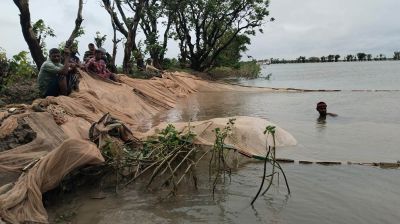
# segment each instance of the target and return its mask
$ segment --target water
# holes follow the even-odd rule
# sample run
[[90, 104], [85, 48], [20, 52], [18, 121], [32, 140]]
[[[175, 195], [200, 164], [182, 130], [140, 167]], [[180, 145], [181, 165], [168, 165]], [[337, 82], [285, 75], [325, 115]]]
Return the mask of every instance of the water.
[[232, 182], [217, 192], [215, 200], [211, 197], [209, 188], [202, 186], [197, 191], [187, 192], [178, 195], [174, 198], [167, 201], [160, 201], [153, 193], [145, 193], [132, 190], [124, 191], [117, 195], [109, 195], [105, 200], [87, 200], [85, 195], [78, 198], [80, 204], [77, 210], [77, 223], [174, 223], [297, 223], [308, 223], [312, 224], [329, 223], [341, 224], [356, 223], [398, 223], [399, 217], [400, 200], [398, 200], [400, 179], [399, 170], [385, 170], [376, 168], [357, 166], [335, 166], [329, 167], [318, 165], [285, 165], [284, 169], [288, 177], [292, 192], [291, 196], [287, 195], [284, 187], [275, 188], [268, 194], [259, 198], [255, 203], [254, 208], [249, 205], [257, 190], [260, 183], [261, 164], [250, 164], [233, 175]]
[[[397, 136], [400, 131], [400, 105], [393, 102], [400, 102], [400, 92], [335, 92], [331, 93], [325, 92], [297, 93], [253, 93], [225, 92], [223, 93], [200, 93], [183, 100], [180, 105], [169, 112], [164, 119], [171, 122], [175, 121], [202, 120], [212, 118], [216, 116], [234, 116], [239, 115], [261, 117], [271, 120], [294, 135], [299, 144], [294, 147], [284, 148], [279, 151], [278, 156], [294, 159], [364, 162], [378, 161], [395, 162], [400, 159], [400, 140]], [[328, 117], [325, 122], [318, 122], [318, 114], [315, 109], [316, 103], [323, 100], [328, 103], [328, 111], [338, 113], [339, 117]]]
[[[354, 165], [327, 166], [290, 164], [283, 167], [287, 174], [292, 193], [289, 197], [281, 179], [281, 185], [273, 187], [268, 195], [260, 197], [253, 208], [248, 205], [257, 191], [262, 176], [262, 163], [251, 163], [238, 170], [232, 177], [232, 182], [220, 187], [215, 200], [211, 196], [209, 187], [204, 180], [198, 190], [186, 190], [173, 199], [165, 201], [160, 201], [157, 194], [140, 191], [133, 186], [117, 195], [111, 194], [101, 202], [80, 196], [77, 200], [81, 203], [77, 210], [77, 223], [282, 223], [398, 223], [400, 219], [400, 171], [396, 169], [384, 169]], [[400, 160], [400, 104], [400, 92], [360, 92], [344, 91], [339, 92], [275, 93], [236, 93], [232, 92], [216, 93], [199, 93], [181, 101], [177, 107], [161, 115], [157, 119], [172, 121], [202, 120], [216, 117], [240, 115], [261, 117], [269, 119], [290, 132], [299, 141], [297, 146], [279, 149], [278, 156], [286, 158], [333, 161], [384, 161], [388, 162]], [[272, 73], [271, 80], [235, 80], [239, 83], [249, 85], [319, 89], [400, 89], [400, 62], [374, 62], [372, 63], [338, 63], [295, 65], [276, 65], [265, 67], [264, 74]], [[314, 104], [322, 100], [328, 103], [328, 111], [338, 113], [339, 117], [330, 117], [324, 122], [318, 122]]]
[[271, 74], [270, 79], [266, 80], [265, 78], [244, 81], [242, 82], [254, 86], [285, 87], [313, 89], [329, 89], [352, 90], [360, 89], [377, 90], [400, 90], [400, 61], [376, 61], [372, 62], [358, 62], [318, 63], [273, 65], [264, 66], [262, 72], [262, 78]]

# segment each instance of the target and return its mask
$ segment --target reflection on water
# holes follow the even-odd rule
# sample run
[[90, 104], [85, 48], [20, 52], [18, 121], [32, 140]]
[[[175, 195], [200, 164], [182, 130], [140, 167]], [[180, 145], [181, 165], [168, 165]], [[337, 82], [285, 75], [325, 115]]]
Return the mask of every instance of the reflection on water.
[[[217, 193], [216, 201], [212, 199], [207, 181], [196, 191], [180, 193], [175, 199], [162, 202], [156, 199], [157, 195], [138, 193], [132, 189], [124, 192], [122, 198], [110, 200], [118, 206], [105, 206], [94, 214], [100, 215], [100, 223], [107, 223], [111, 221], [119, 223], [130, 223], [131, 218], [144, 217], [148, 218], [139, 218], [140, 222], [149, 223], [154, 220], [159, 223], [330, 223], [397, 223], [400, 218], [400, 201], [397, 197], [400, 193], [400, 174], [398, 169], [389, 170], [353, 165], [330, 166], [293, 164], [284, 166], [292, 192], [291, 196], [287, 195], [284, 185], [274, 187], [268, 195], [259, 198], [254, 207], [249, 204], [258, 189], [263, 169], [261, 163], [254, 163], [245, 166], [232, 176], [232, 181], [221, 188]], [[299, 142], [298, 146], [279, 150], [279, 155], [286, 158], [354, 161], [358, 160], [391, 161], [399, 159], [400, 155], [398, 134], [400, 130], [400, 105], [391, 103], [400, 101], [400, 94], [384, 93], [261, 93], [240, 93], [225, 92], [221, 93], [200, 93], [182, 101], [178, 106], [167, 113], [162, 114], [155, 120], [177, 121], [200, 120], [223, 116], [247, 115], [270, 119], [293, 134]], [[341, 116], [319, 119], [314, 104], [324, 99]], [[85, 213], [89, 218], [92, 213]]]
[[[400, 90], [400, 78], [399, 74], [400, 68], [400, 61], [376, 61], [374, 62], [354, 62], [350, 63], [346, 62], [334, 63], [318, 63], [296, 64], [284, 64], [263, 66], [261, 78], [252, 80], [231, 80], [231, 81], [253, 86], [282, 87], [313, 89], [329, 89], [352, 90]], [[269, 79], [265, 79], [270, 75]]]
[[247, 165], [232, 176], [232, 181], [224, 186], [219, 187], [215, 200], [212, 199], [210, 187], [206, 181], [202, 181], [198, 190], [182, 192], [172, 199], [161, 201], [155, 192], [145, 192], [128, 189], [116, 195], [110, 194], [105, 200], [88, 200], [86, 195], [80, 197], [81, 205], [78, 209], [77, 223], [219, 223], [301, 223], [318, 224], [322, 223], [333, 224], [363, 223], [367, 224], [386, 223], [398, 223], [399, 217], [400, 201], [397, 197], [400, 193], [400, 175], [398, 170], [387, 170], [368, 167], [343, 165], [339, 166], [303, 165], [292, 164], [283, 166], [288, 178], [292, 192], [291, 197], [287, 195], [284, 184], [273, 187], [267, 195], [259, 198], [253, 207], [249, 206], [251, 201], [258, 189], [261, 179], [263, 167], [260, 162]]
[[[293, 193], [288, 197], [284, 184], [274, 186], [268, 194], [259, 198], [253, 208], [249, 205], [258, 189], [263, 170], [262, 163], [250, 163], [232, 175], [232, 181], [220, 187], [213, 201], [208, 180], [200, 182], [199, 190], [186, 190], [170, 200], [160, 201], [157, 193], [138, 190], [134, 185], [116, 195], [112, 194], [100, 202], [88, 199], [86, 195], [78, 197], [81, 203], [77, 211], [77, 223], [267, 223], [307, 223], [311, 224], [330, 223], [334, 224], [363, 223], [398, 223], [400, 219], [400, 171], [396, 169], [383, 169], [353, 165], [328, 166], [291, 164], [283, 166]], [[152, 123], [197, 120], [201, 120], [225, 116], [253, 116], [269, 119], [293, 134], [298, 141], [298, 146], [278, 149], [278, 157], [296, 159], [354, 161], [393, 161], [400, 160], [400, 103], [400, 92], [353, 92], [347, 91], [331, 93], [245, 93], [241, 92], [199, 93], [181, 101], [175, 108], [156, 117]], [[307, 88], [320, 85], [324, 88], [334, 87], [339, 83], [352, 90], [355, 86], [354, 81], [361, 81], [360, 89], [373, 84], [362, 81], [359, 74], [349, 77], [350, 81], [343, 82], [345, 75], [349, 76], [350, 70], [360, 68], [346, 66], [338, 72], [331, 68], [335, 63], [330, 63], [324, 72], [316, 64], [303, 67], [289, 65], [275, 68], [284, 71], [287, 76], [280, 77], [276, 70], [270, 78], [278, 86], [284, 83], [283, 87], [300, 87], [307, 82]], [[367, 70], [377, 71], [370, 66], [376, 66], [391, 79], [382, 82], [389, 88], [400, 89], [400, 76], [393, 77], [393, 67], [382, 67], [380, 63], [367, 63]], [[320, 120], [314, 106], [320, 101], [325, 101], [339, 116]], [[370, 72], [366, 72], [364, 78], [371, 80], [379, 80]], [[300, 86], [290, 86], [291, 79]], [[333, 81], [328, 83], [325, 71]], [[291, 75], [298, 69], [298, 77]], [[398, 64], [392, 64], [399, 72]], [[207, 174], [202, 174], [203, 179], [207, 179]], [[314, 79], [307, 79], [314, 73]]]
[[[392, 162], [400, 159], [400, 140], [397, 136], [400, 131], [400, 104], [392, 104], [400, 101], [400, 93], [378, 92], [345, 92], [329, 93], [325, 92], [307, 93], [251, 93], [223, 92], [221, 93], [199, 93], [183, 100], [178, 106], [167, 113], [163, 113], [156, 119], [171, 122], [178, 121], [201, 120], [224, 116], [254, 116], [268, 119], [290, 132], [298, 141], [298, 145], [294, 147], [281, 148], [278, 155], [282, 157], [295, 159], [351, 161], [356, 162], [381, 161]], [[340, 114], [336, 117], [328, 116], [325, 121], [319, 120], [318, 113], [315, 109], [315, 102], [326, 101], [333, 112]]]
[[317, 130], [322, 132], [325, 128], [327, 123], [326, 118], [326, 116], [320, 116], [316, 121], [316, 128]]
[[317, 128], [323, 128], [325, 127], [327, 122], [326, 121], [326, 116], [320, 116], [319, 118], [318, 116], [317, 123]]

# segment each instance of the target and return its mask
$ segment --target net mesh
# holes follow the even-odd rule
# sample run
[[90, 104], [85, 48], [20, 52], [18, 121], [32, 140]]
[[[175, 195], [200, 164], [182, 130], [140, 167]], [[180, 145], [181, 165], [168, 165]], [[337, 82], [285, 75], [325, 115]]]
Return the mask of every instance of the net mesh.
[[[3, 220], [13, 223], [30, 222], [48, 223], [47, 214], [42, 202], [42, 193], [56, 187], [64, 176], [73, 170], [84, 165], [102, 163], [104, 159], [96, 146], [89, 141], [89, 130], [92, 123], [96, 122], [107, 113], [133, 131], [158, 113], [174, 107], [179, 99], [197, 91], [271, 91], [271, 89], [250, 88], [208, 82], [184, 73], [164, 73], [162, 78], [154, 78], [150, 80], [132, 79], [124, 75], [120, 76], [121, 83], [106, 82], [81, 71], [80, 91], [73, 93], [69, 96], [49, 97], [34, 101], [32, 105], [22, 105], [0, 113], [0, 140], [6, 136], [11, 135], [18, 125], [18, 119], [24, 119], [36, 134], [36, 138], [31, 142], [0, 153], [0, 209], [0, 215]], [[237, 116], [233, 134], [226, 142], [247, 155], [264, 156], [266, 138], [263, 134], [264, 127], [273, 124], [263, 119]], [[206, 121], [190, 123], [190, 130], [196, 133], [196, 140], [198, 144], [213, 145], [215, 137], [214, 128], [225, 126], [229, 118], [219, 118]], [[277, 145], [291, 145], [297, 142], [287, 131], [277, 128]], [[143, 139], [163, 128], [167, 124], [161, 124], [145, 133], [135, 133], [136, 137]], [[175, 123], [176, 128], [182, 131], [189, 130], [188, 123]], [[4, 178], [8, 173], [21, 174], [18, 179], [10, 182], [10, 178]]]

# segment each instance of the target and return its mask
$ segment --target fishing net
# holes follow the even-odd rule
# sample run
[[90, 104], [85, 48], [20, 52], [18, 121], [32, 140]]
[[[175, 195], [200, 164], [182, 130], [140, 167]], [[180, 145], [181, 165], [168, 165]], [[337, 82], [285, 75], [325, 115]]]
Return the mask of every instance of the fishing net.
[[[197, 91], [272, 91], [268, 89], [252, 89], [208, 82], [184, 73], [164, 73], [162, 78], [154, 78], [150, 80], [144, 80], [132, 79], [124, 75], [119, 76], [120, 83], [106, 82], [81, 71], [80, 91], [73, 93], [69, 96], [49, 97], [34, 101], [32, 105], [11, 106], [0, 112], [0, 140], [10, 136], [17, 130], [22, 121], [29, 126], [36, 135], [33, 141], [0, 152], [0, 209], [0, 215], [3, 220], [13, 223], [30, 222], [48, 223], [47, 214], [42, 202], [42, 194], [58, 185], [63, 177], [73, 170], [85, 165], [102, 163], [104, 159], [96, 145], [89, 141], [89, 137], [100, 137], [102, 131], [108, 131], [107, 125], [102, 125], [101, 119], [112, 122], [114, 127], [118, 126], [122, 130], [127, 131], [129, 138], [134, 138], [131, 131], [135, 130], [161, 111], [174, 107], [179, 99]], [[261, 156], [265, 154], [265, 144], [266, 138], [263, 132], [266, 126], [272, 124], [265, 120], [247, 117], [237, 117], [233, 136], [229, 137], [226, 143], [243, 154]], [[229, 117], [199, 122], [192, 122], [189, 129], [188, 123], [179, 123], [173, 124], [181, 131], [192, 130], [196, 135], [196, 144], [212, 145], [214, 141], [213, 129], [225, 126]], [[277, 145], [292, 145], [296, 142], [292, 136], [283, 130], [278, 128], [277, 136]], [[154, 134], [166, 124], [161, 124], [146, 133], [135, 133], [136, 137], [144, 139], [149, 136]], [[6, 178], [8, 174], [14, 174], [21, 174], [18, 179]], [[96, 128], [90, 132], [92, 124], [97, 122]]]
[[[225, 140], [226, 147], [236, 150], [240, 153], [249, 157], [265, 157], [267, 150], [266, 151], [268, 141], [270, 146], [272, 143], [272, 135], [265, 135], [264, 133], [266, 126], [276, 126], [275, 141], [275, 145], [278, 147], [295, 145], [298, 143], [292, 135], [272, 122], [259, 118], [243, 116], [235, 116], [237, 117], [217, 118], [204, 121], [188, 122], [183, 122], [173, 123], [174, 127], [180, 132], [184, 134], [190, 131], [195, 134], [195, 144], [210, 146], [214, 145], [215, 139], [215, 130], [220, 129], [221, 130], [225, 128], [231, 119], [234, 123], [233, 128], [231, 133]], [[168, 123], [162, 123], [143, 134], [142, 138], [145, 139], [149, 136], [153, 136], [160, 132], [160, 130], [165, 129]]]

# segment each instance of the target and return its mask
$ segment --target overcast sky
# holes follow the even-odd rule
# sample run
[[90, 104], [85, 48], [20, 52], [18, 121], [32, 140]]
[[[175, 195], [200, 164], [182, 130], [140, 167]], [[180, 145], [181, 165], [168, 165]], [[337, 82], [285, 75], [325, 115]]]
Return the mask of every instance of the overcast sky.
[[[319, 56], [331, 54], [339, 54], [343, 55], [351, 53], [364, 52], [376, 55], [382, 52], [391, 58], [394, 51], [400, 50], [400, 0], [271, 0], [270, 15], [276, 19], [274, 23], [268, 22], [263, 26], [264, 33], [252, 38], [252, 43], [247, 54], [257, 59], [268, 58], [296, 58], [300, 56]], [[77, 9], [78, 0], [30, 0], [32, 22], [42, 18], [46, 24], [54, 29], [57, 37], [47, 39], [48, 48], [57, 47], [59, 43], [67, 39], [73, 27]], [[19, 22], [19, 11], [12, 1], [0, 0], [0, 24], [1, 28], [0, 41], [0, 47], [4, 48], [10, 56], [28, 48], [23, 38]], [[79, 39], [80, 43], [80, 51], [83, 56], [87, 43], [92, 42], [97, 30], [109, 36], [104, 47], [111, 52], [111, 45], [112, 29], [108, 15], [100, 5], [100, 0], [86, 0], [83, 11], [85, 35]], [[175, 57], [179, 54], [176, 43], [169, 43], [167, 57]], [[117, 60], [120, 64], [122, 60], [121, 48]]]

